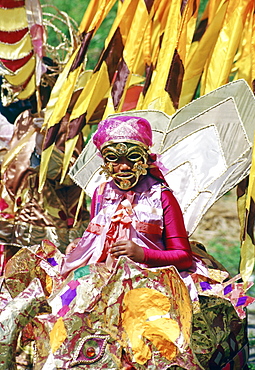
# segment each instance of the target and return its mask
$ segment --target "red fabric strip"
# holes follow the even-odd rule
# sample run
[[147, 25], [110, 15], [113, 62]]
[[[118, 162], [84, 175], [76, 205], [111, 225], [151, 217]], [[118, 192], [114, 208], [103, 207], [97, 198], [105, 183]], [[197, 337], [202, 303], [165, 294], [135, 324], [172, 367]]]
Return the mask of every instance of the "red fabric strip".
[[86, 123], [86, 114], [87, 113], [83, 114], [79, 117], [73, 120], [69, 123], [69, 128], [67, 140], [69, 140], [73, 138], [79, 134], [85, 125]]
[[78, 68], [84, 61], [85, 55], [86, 55], [89, 44], [93, 35], [94, 30], [92, 30], [83, 35], [83, 38], [81, 46], [79, 51], [71, 67], [70, 72], [71, 72]]
[[154, 0], [144, 0], [148, 13], [150, 13], [150, 11], [154, 2]]
[[165, 85], [165, 90], [170, 96], [174, 106], [177, 110], [179, 103], [179, 99], [182, 87], [183, 78], [184, 74], [184, 66], [177, 50], [175, 50], [174, 56], [172, 62], [167, 80], [166, 87]]
[[104, 61], [105, 61], [107, 66], [109, 79], [110, 83], [113, 80], [119, 61], [122, 57], [122, 55], [124, 47], [122, 39], [122, 36], [119, 28], [117, 28], [115, 33], [108, 45], [101, 56], [99, 61], [96, 67], [95, 68], [94, 72], [97, 72], [100, 68], [103, 62]]
[[1, 0], [0, 3], [0, 8], [12, 9], [13, 8], [24, 7], [25, 5], [25, 0]]
[[123, 58], [119, 64], [117, 73], [112, 89], [112, 97], [115, 110], [117, 110], [119, 104], [122, 96], [123, 94], [127, 79], [130, 73], [130, 72], [126, 63]]
[[5, 67], [13, 72], [17, 71], [19, 69], [27, 63], [33, 55], [34, 53], [32, 50], [28, 55], [20, 59], [14, 60], [0, 59], [0, 60]]
[[43, 146], [43, 150], [45, 150], [49, 147], [54, 143], [56, 138], [59, 131], [60, 125], [60, 123], [58, 123], [48, 129], [46, 134]]
[[9, 44], [13, 44], [16, 43], [22, 39], [28, 32], [28, 28], [24, 28], [24, 29], [11, 32], [1, 31], [0, 32], [0, 42]]
[[90, 223], [89, 224], [86, 230], [86, 231], [99, 235], [101, 234], [104, 227], [104, 226], [98, 224]]

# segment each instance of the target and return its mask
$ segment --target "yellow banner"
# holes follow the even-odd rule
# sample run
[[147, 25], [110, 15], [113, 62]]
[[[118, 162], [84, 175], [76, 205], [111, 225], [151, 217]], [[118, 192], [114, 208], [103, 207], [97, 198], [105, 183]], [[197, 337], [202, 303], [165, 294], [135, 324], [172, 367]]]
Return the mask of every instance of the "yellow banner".
[[168, 114], [172, 114], [175, 110], [168, 94], [165, 90], [167, 80], [175, 50], [177, 46], [179, 34], [181, 23], [181, 13], [180, 15], [181, 1], [179, 0], [173, 0], [171, 3], [168, 14], [166, 26], [161, 46], [158, 57], [157, 65], [152, 77], [153, 82], [150, 86], [143, 102], [141, 109], [156, 109], [165, 111]]
[[25, 7], [21, 7], [17, 8], [9, 9], [0, 8], [0, 18], [1, 22], [0, 23], [0, 31], [12, 32], [13, 31], [20, 30], [24, 28], [28, 27], [28, 25]]
[[31, 40], [30, 35], [28, 32], [21, 40], [14, 44], [12, 44], [0, 43], [0, 58], [11, 60], [21, 59], [22, 58], [28, 55], [31, 51], [33, 49]]
[[252, 87], [254, 76], [252, 72], [253, 70], [253, 65], [255, 65], [254, 56], [255, 58], [255, 52], [254, 48], [255, 46], [253, 43], [253, 38], [255, 38], [254, 31], [255, 27], [254, 22], [255, 17], [254, 16], [255, 7], [254, 2], [251, 2], [248, 11], [245, 21], [243, 32], [237, 54], [233, 72], [235, 74], [234, 78], [235, 80], [244, 78], [251, 87]]
[[252, 0], [229, 0], [225, 18], [222, 28], [217, 39], [217, 41], [202, 78], [201, 87], [201, 96], [219, 87], [228, 82], [228, 77], [229, 77], [235, 55], [238, 49], [240, 42], [247, 12], [248, 7]]
[[95, 0], [91, 0], [87, 8], [83, 18], [80, 25], [79, 30], [80, 33], [87, 32], [90, 30], [97, 29], [113, 6], [116, 2], [116, 0], [100, 0], [102, 1]]
[[227, 8], [228, 3], [224, 2], [210, 23], [200, 41], [196, 41], [192, 43], [187, 59], [186, 64], [182, 88], [179, 105], [179, 108], [189, 103], [193, 98], [200, 79], [205, 67], [207, 60], [211, 53], [217, 41], [219, 33], [221, 29], [225, 16]]

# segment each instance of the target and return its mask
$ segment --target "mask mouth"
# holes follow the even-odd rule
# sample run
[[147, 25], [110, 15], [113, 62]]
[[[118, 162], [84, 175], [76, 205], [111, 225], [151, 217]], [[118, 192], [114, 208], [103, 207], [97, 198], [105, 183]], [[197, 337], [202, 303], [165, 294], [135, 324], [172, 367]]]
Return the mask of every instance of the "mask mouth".
[[114, 178], [121, 179], [123, 178], [124, 179], [132, 179], [130, 178], [135, 177], [135, 174], [132, 172], [126, 171], [128, 172], [120, 172], [112, 174], [113, 179]]
[[[128, 190], [134, 186], [137, 183], [138, 179], [134, 173], [130, 172], [120, 172], [116, 173], [111, 175], [111, 176], [115, 184], [120, 188], [124, 190]], [[136, 181], [132, 181], [133, 178]]]

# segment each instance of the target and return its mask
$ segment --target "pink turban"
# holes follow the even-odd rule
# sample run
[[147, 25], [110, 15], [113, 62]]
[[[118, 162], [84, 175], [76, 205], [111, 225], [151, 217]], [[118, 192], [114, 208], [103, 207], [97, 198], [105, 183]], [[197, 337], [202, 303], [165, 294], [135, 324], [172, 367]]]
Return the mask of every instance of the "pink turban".
[[137, 141], [148, 147], [152, 147], [152, 132], [150, 124], [146, 119], [140, 117], [126, 116], [118, 116], [116, 117], [112, 117], [102, 121], [98, 124], [98, 128], [96, 132], [93, 137], [93, 141], [96, 146], [99, 150], [102, 148], [102, 145], [110, 141], [118, 142], [133, 141]]

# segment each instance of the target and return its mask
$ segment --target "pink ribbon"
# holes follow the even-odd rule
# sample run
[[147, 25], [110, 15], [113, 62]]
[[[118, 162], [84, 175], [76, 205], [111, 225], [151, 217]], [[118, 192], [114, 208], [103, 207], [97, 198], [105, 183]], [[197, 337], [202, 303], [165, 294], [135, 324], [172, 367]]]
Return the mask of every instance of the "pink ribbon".
[[110, 226], [106, 236], [104, 248], [101, 256], [98, 262], [101, 262], [105, 260], [108, 254], [109, 250], [114, 243], [119, 240], [125, 240], [129, 239], [128, 231], [129, 231], [132, 220], [130, 216], [133, 213], [132, 204], [135, 194], [135, 193], [131, 191], [124, 194], [124, 198], [119, 205], [116, 211], [112, 217]]

